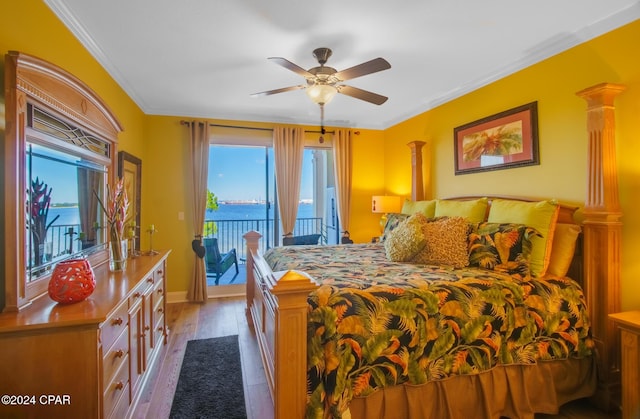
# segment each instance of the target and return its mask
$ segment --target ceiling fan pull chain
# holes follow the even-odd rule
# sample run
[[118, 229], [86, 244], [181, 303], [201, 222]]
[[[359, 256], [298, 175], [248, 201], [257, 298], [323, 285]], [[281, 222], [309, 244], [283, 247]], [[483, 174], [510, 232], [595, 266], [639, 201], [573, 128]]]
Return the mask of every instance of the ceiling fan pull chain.
[[324, 137], [323, 137], [326, 131], [325, 132], [324, 123], [324, 104], [320, 104], [321, 118], [321, 134], [319, 138], [319, 141], [321, 144], [324, 143]]

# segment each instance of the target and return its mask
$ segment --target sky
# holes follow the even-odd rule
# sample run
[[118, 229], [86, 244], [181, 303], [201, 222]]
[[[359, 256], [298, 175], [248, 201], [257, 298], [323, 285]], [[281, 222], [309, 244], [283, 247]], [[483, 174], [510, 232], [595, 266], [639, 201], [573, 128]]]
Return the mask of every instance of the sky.
[[[208, 188], [221, 200], [262, 200], [266, 199], [265, 174], [267, 160], [264, 147], [246, 147], [210, 146]], [[304, 156], [302, 180], [300, 194], [300, 199], [313, 199], [312, 151], [306, 148]], [[274, 165], [272, 148], [270, 149], [269, 159], [270, 176], [273, 180], [273, 169]], [[274, 197], [273, 184], [271, 179], [270, 190], [270, 201]]]
[[36, 176], [40, 182], [44, 182], [48, 186], [47, 191], [51, 188], [51, 203], [78, 203], [77, 180], [77, 174], [76, 167], [72, 165], [40, 158], [34, 157], [32, 167], [33, 172], [32, 176], [35, 181]]
[[[219, 200], [262, 200], [266, 199], [265, 176], [266, 159], [264, 147], [244, 147], [210, 146], [208, 188], [218, 196]], [[33, 170], [33, 177], [45, 182], [52, 190], [52, 203], [77, 203], [77, 177], [75, 165], [34, 157]], [[300, 194], [300, 199], [313, 199], [312, 151], [307, 149], [304, 155], [302, 184]], [[271, 182], [270, 189], [270, 199], [273, 200], [273, 169], [274, 165], [272, 148], [270, 149], [269, 162]]]

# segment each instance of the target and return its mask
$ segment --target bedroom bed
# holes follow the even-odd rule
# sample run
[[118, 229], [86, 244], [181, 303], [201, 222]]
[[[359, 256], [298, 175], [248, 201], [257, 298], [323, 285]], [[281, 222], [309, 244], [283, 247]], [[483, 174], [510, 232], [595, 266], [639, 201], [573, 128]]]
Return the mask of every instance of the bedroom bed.
[[[339, 246], [301, 246], [277, 248], [262, 256], [258, 250], [259, 232], [247, 232], [247, 316], [254, 327], [274, 405], [274, 418], [323, 417], [385, 418], [440, 417], [533, 418], [534, 412], [553, 413], [568, 400], [590, 397], [606, 410], [616, 403], [618, 365], [615, 332], [606, 315], [620, 307], [615, 249], [619, 249], [619, 208], [616, 195], [589, 187], [581, 223], [575, 220], [576, 207], [545, 200], [503, 197], [471, 197], [434, 201], [445, 209], [436, 217], [409, 215], [398, 217], [395, 231], [388, 221], [382, 243]], [[435, 249], [434, 243], [422, 244], [418, 253], [397, 257], [390, 242], [406, 248], [406, 228], [412, 221], [421, 224], [413, 233], [442, 222], [440, 233], [451, 229], [446, 223], [463, 219], [467, 228], [464, 246], [472, 266], [432, 256], [418, 260], [424, 249]], [[614, 162], [601, 159], [613, 141], [609, 118], [589, 118], [588, 128], [607, 135], [590, 136], [588, 185], [618, 186]], [[556, 208], [547, 227], [531, 226], [494, 215], [540, 205]], [[609, 85], [600, 85], [580, 93], [590, 103], [589, 112], [612, 112]], [[547, 273], [556, 242], [571, 235], [570, 255], [564, 252], [561, 272]], [[505, 236], [518, 229], [517, 251], [509, 253], [497, 246], [496, 229]], [[471, 252], [471, 243], [481, 248], [490, 244], [503, 261], [487, 264], [484, 255]], [[456, 211], [485, 201], [482, 218], [473, 220]], [[424, 202], [414, 195], [412, 203]], [[575, 235], [578, 225], [583, 236]]]

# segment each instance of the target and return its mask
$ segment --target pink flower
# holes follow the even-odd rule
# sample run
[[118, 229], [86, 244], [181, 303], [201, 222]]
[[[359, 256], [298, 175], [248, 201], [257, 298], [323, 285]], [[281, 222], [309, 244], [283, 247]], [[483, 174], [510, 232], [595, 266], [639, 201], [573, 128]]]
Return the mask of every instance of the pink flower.
[[107, 205], [105, 205], [97, 194], [99, 203], [105, 214], [111, 235], [115, 234], [121, 239], [124, 235], [125, 220], [128, 212], [129, 202], [126, 190], [124, 186], [124, 178], [120, 178], [113, 187], [110, 188], [107, 184]]

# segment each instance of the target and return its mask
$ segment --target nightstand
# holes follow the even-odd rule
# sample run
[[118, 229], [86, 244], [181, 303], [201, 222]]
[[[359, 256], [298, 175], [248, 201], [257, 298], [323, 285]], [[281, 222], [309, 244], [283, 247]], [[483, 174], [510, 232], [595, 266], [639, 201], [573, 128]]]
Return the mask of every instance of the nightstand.
[[640, 388], [638, 384], [640, 381], [640, 311], [629, 311], [625, 312], [610, 314], [609, 318], [615, 322], [621, 333], [621, 369], [622, 403], [623, 419], [639, 418], [640, 414]]

